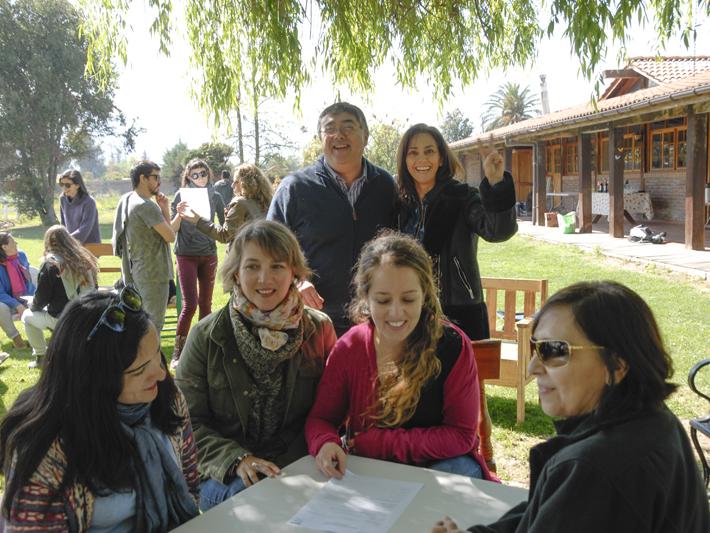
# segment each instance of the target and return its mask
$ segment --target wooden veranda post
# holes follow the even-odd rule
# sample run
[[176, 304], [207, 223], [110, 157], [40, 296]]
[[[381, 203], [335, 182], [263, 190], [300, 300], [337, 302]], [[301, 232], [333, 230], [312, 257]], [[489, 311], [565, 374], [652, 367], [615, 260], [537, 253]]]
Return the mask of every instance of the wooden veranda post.
[[591, 134], [580, 134], [578, 137], [578, 150], [579, 184], [578, 204], [579, 206], [579, 218], [578, 225], [580, 233], [591, 233], [592, 229], [591, 197], [592, 187], [592, 153]]
[[616, 238], [622, 238], [624, 235], [624, 199], [623, 195], [624, 179], [624, 145], [623, 130], [610, 124], [609, 129], [608, 154], [609, 164], [609, 179], [608, 183], [609, 203], [609, 234]]
[[535, 194], [535, 201], [534, 199], [535, 210], [533, 220], [536, 225], [545, 226], [546, 192], [546, 144], [543, 140], [536, 143], [534, 152], [535, 156], [534, 188]]
[[705, 221], [704, 198], [704, 192], [707, 175], [708, 113], [697, 113], [692, 106], [688, 106], [687, 146], [688, 156], [686, 171], [685, 204], [685, 247], [694, 250], [704, 250], [704, 227]]

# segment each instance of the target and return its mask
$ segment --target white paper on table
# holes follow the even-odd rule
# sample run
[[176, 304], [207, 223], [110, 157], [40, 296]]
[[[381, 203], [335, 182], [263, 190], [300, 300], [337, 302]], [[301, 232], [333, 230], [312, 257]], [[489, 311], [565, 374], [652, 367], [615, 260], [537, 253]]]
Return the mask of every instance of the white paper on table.
[[337, 533], [385, 533], [391, 528], [418, 492], [423, 487], [423, 483], [397, 481], [367, 476], [360, 476], [347, 471], [342, 480], [331, 479], [288, 521], [290, 525]]
[[209, 202], [208, 189], [206, 188], [180, 188], [179, 191], [181, 201], [186, 201], [188, 204], [190, 209], [201, 217], [210, 220], [211, 211]]

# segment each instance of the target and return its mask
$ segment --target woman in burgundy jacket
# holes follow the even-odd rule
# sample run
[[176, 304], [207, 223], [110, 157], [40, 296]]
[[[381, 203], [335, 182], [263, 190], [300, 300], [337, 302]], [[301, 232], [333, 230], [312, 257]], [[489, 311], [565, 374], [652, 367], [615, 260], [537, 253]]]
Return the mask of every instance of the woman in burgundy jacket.
[[[315, 456], [317, 466], [326, 476], [340, 478], [345, 471], [348, 452], [363, 456], [421, 466], [478, 478], [493, 479], [478, 451], [479, 388], [475, 361], [469, 340], [461, 330], [443, 320], [432, 274], [431, 260], [420, 244], [412, 238], [396, 233], [386, 233], [366, 244], [359, 258], [355, 280], [357, 294], [351, 308], [352, 319], [357, 323], [335, 345], [328, 359], [305, 430], [310, 453]], [[347, 421], [345, 435], [339, 435], [339, 429]]]

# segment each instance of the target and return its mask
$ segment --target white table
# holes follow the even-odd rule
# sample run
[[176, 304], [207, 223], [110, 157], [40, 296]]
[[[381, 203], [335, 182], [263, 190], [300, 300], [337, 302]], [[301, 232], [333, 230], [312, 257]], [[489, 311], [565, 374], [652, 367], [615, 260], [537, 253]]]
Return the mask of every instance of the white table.
[[[624, 193], [624, 215], [632, 224], [636, 223], [630, 213], [643, 214], [648, 221], [654, 217], [654, 213], [652, 204], [650, 194], [646, 192], [634, 192], [632, 193]], [[609, 196], [609, 192], [592, 192], [592, 214], [596, 216], [593, 222], [595, 222], [603, 215], [608, 217], [610, 204]], [[580, 218], [579, 205], [577, 207], [577, 217]]]
[[[423, 483], [422, 488], [390, 531], [395, 532], [428, 532], [436, 521], [447, 515], [455, 519], [460, 526], [466, 528], [472, 525], [493, 522], [514, 505], [527, 499], [527, 490], [481, 480], [388, 462], [353, 456], [349, 456], [347, 466], [354, 474]], [[263, 480], [173, 531], [181, 533], [197, 532], [202, 533], [227, 531], [260, 532], [303, 532], [312, 530], [288, 525], [288, 521], [328, 480], [318, 472], [312, 457], [306, 456], [286, 467], [278, 478]]]

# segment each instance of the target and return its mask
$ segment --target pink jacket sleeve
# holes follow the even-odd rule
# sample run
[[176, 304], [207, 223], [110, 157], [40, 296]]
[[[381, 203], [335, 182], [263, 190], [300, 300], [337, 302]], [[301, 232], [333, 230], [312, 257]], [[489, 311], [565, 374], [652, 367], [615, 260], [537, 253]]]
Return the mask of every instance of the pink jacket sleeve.
[[471, 345], [463, 336], [461, 353], [444, 384], [444, 407], [442, 425], [433, 427], [405, 429], [401, 428], [391, 429], [373, 428], [355, 436], [354, 445], [356, 454], [378, 459], [391, 460], [409, 464], [421, 464], [434, 460], [454, 457], [470, 453], [476, 444], [478, 419], [480, 407], [479, 386], [476, 366]]
[[323, 445], [328, 442], [340, 444], [338, 429], [346, 418], [348, 407], [348, 385], [347, 372], [344, 364], [347, 360], [347, 349], [342, 349], [342, 343], [337, 343], [328, 357], [324, 371], [319, 383], [315, 400], [305, 424], [305, 436], [309, 453], [315, 456]]

